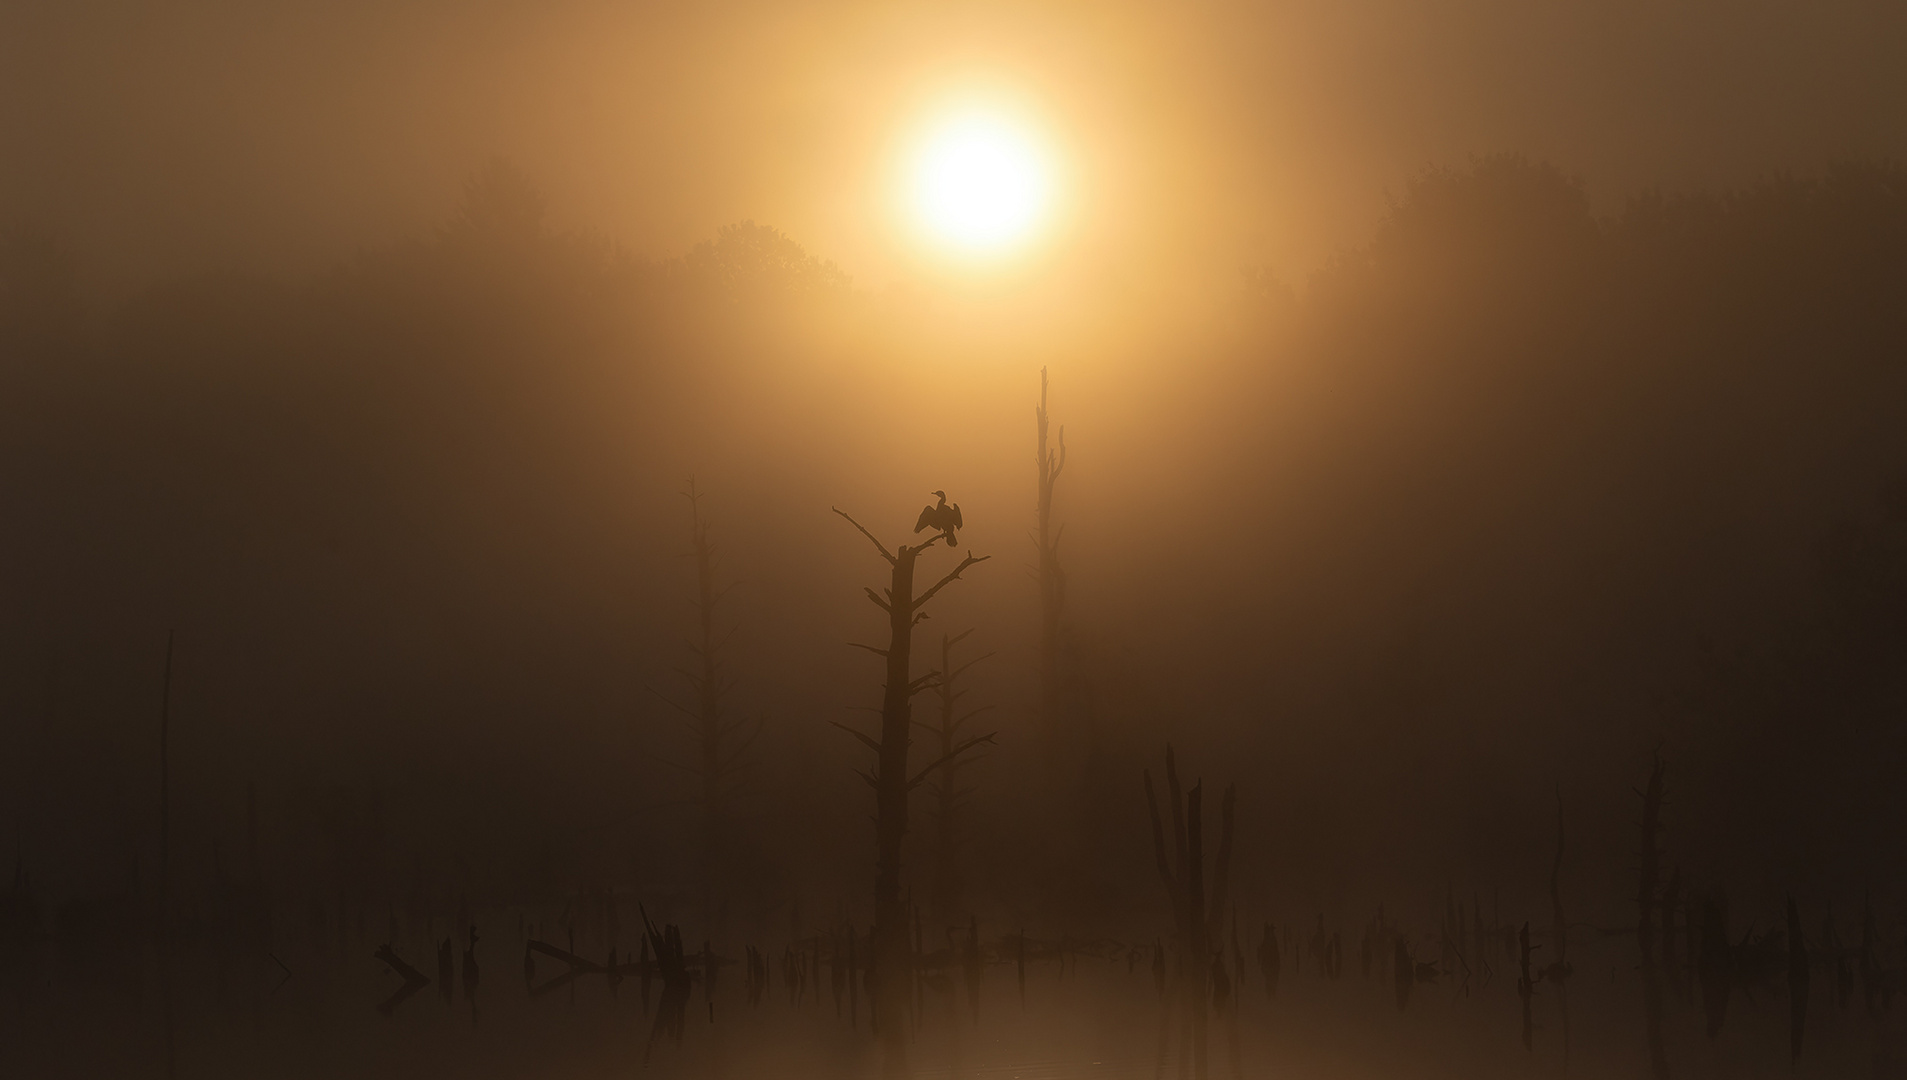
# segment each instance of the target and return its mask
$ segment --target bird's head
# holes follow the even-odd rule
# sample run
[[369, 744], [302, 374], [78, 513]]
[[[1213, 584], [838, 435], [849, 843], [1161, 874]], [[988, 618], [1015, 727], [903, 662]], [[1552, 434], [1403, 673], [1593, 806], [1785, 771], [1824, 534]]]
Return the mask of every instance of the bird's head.
[[937, 490], [929, 493], [943, 500], [946, 498], [946, 492]]

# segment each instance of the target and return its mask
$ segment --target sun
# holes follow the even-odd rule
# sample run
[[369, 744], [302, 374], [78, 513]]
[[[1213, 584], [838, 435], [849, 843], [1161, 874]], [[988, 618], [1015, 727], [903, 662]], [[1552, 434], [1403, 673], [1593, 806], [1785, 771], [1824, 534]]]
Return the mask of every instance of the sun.
[[1036, 237], [1050, 216], [1054, 184], [1052, 157], [1031, 127], [1005, 111], [970, 107], [938, 117], [925, 127], [909, 158], [905, 181], [908, 210], [915, 226], [934, 244], [966, 256], [998, 256], [1017, 250]]

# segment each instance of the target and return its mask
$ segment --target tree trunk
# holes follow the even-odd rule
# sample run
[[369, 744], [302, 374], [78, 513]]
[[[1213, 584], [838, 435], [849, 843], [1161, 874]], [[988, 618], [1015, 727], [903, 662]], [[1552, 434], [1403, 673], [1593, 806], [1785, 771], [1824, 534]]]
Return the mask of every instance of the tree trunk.
[[937, 731], [939, 756], [947, 760], [941, 767], [937, 788], [936, 861], [934, 880], [934, 901], [937, 915], [946, 920], [953, 916], [960, 885], [954, 845], [956, 841], [954, 818], [958, 796], [958, 764], [951, 759], [956, 731], [956, 707], [951, 650], [956, 639], [943, 635], [941, 649], [940, 723]]
[[699, 494], [691, 487], [693, 551], [696, 563], [700, 648], [700, 678], [696, 680], [702, 787], [702, 911], [704, 932], [713, 932], [716, 884], [722, 860], [724, 811], [722, 785], [724, 777], [724, 733], [720, 709], [721, 689], [713, 618], [715, 603], [713, 546], [708, 537], [708, 526], [699, 518]]
[[959, 754], [993, 737], [989, 735], [964, 740], [916, 776], [909, 777], [912, 697], [939, 680], [939, 671], [916, 680], [911, 678], [911, 634], [925, 603], [969, 568], [989, 557], [968, 554], [956, 568], [916, 597], [913, 576], [918, 556], [945, 537], [942, 533], [912, 547], [901, 545], [892, 553], [852, 517], [835, 510], [868, 538], [891, 566], [891, 582], [884, 597], [866, 589], [869, 599], [888, 613], [889, 641], [886, 650], [862, 646], [886, 658], [879, 740], [841, 725], [876, 753], [878, 767], [868, 778], [875, 788], [877, 856], [875, 890], [876, 923], [872, 933], [869, 977], [875, 1027], [883, 1042], [885, 1074], [892, 1076], [907, 1075], [905, 1015], [910, 1004], [911, 952], [908, 912], [902, 884], [902, 850], [908, 826], [909, 796], [914, 785]]
[[1658, 759], [1653, 763], [1645, 795], [1640, 840], [1637, 903], [1638, 912], [1637, 937], [1642, 962], [1645, 967], [1652, 966], [1656, 958], [1656, 928], [1655, 924], [1656, 900], [1660, 877], [1660, 851], [1659, 844], [1661, 808], [1664, 794], [1664, 764]]
[[1066, 588], [1058, 554], [1060, 536], [1052, 524], [1054, 486], [1065, 464], [1064, 429], [1058, 432], [1058, 449], [1049, 449], [1049, 415], [1047, 409], [1047, 374], [1043, 367], [1041, 375], [1041, 397], [1037, 412], [1037, 577], [1041, 598], [1040, 675], [1040, 733], [1042, 748], [1050, 766], [1056, 763], [1066, 739], [1063, 731], [1064, 697], [1062, 686], [1060, 626]]
[[1207, 1033], [1213, 961], [1209, 942], [1221, 934], [1220, 919], [1226, 906], [1236, 787], [1228, 787], [1222, 799], [1220, 844], [1209, 898], [1205, 886], [1204, 867], [1202, 782], [1181, 795], [1173, 750], [1167, 746], [1168, 793], [1172, 803], [1175, 861], [1168, 864], [1163, 824], [1149, 770], [1144, 778], [1158, 872], [1171, 900], [1181, 948], [1177, 977], [1178, 1000], [1181, 1012], [1181, 1041], [1180, 1076], [1195, 1075], [1202, 1080], [1208, 1075], [1209, 1063]]
[[872, 968], [878, 1029], [882, 1039], [887, 1073], [893, 1076], [907, 1075], [905, 1029], [901, 1020], [907, 1005], [906, 959], [908, 932], [901, 873], [902, 848], [908, 825], [908, 764], [911, 716], [910, 670], [911, 648], [913, 577], [918, 548], [900, 547], [892, 567], [890, 626], [876, 786], [877, 816], [876, 921], [874, 930]]

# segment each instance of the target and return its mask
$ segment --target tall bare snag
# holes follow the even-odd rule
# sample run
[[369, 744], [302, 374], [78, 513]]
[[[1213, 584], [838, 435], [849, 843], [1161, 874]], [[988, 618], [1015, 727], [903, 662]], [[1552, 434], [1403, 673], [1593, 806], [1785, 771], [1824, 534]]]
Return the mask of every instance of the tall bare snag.
[[962, 738], [936, 760], [910, 775], [911, 701], [916, 694], [939, 685], [942, 673], [935, 670], [917, 678], [911, 676], [911, 637], [914, 626], [925, 618], [924, 605], [971, 567], [990, 558], [969, 553], [957, 566], [916, 596], [914, 580], [917, 558], [948, 536], [939, 532], [918, 544], [889, 549], [855, 519], [837, 508], [833, 511], [854, 526], [891, 566], [890, 585], [878, 593], [870, 587], [863, 592], [888, 618], [889, 646], [856, 645], [885, 658], [885, 674], [879, 738], [837, 723], [876, 755], [875, 771], [860, 773], [875, 791], [877, 855], [875, 898], [876, 918], [869, 969], [876, 1029], [882, 1039], [887, 1075], [907, 1075], [904, 1015], [909, 999], [909, 918], [902, 888], [901, 861], [903, 842], [907, 831], [909, 793], [944, 764], [993, 739], [992, 733]]

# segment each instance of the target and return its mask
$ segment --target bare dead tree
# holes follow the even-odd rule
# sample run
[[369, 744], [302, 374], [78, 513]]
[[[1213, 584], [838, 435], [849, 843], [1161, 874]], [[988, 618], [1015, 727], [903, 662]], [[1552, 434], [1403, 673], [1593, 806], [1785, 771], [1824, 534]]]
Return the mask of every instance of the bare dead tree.
[[[1662, 857], [1660, 838], [1662, 830], [1662, 809], [1665, 799], [1665, 766], [1658, 753], [1654, 757], [1643, 800], [1638, 871], [1637, 905], [1638, 909], [1637, 937], [1643, 976], [1646, 1039], [1653, 1078], [1665, 1080], [1670, 1074], [1664, 1031], [1664, 1003], [1660, 966], [1671, 964], [1674, 950], [1672, 900], [1663, 906], [1662, 937], [1658, 953], [1656, 916]], [[1667, 893], [1672, 897], [1679, 889], [1679, 881], [1672, 881]]]
[[1798, 908], [1793, 897], [1788, 896], [1786, 904], [1789, 972], [1788, 979], [1790, 1006], [1790, 1031], [1791, 1069], [1797, 1061], [1802, 1047], [1809, 994], [1811, 967], [1808, 948]]
[[[1181, 947], [1177, 977], [1182, 1019], [1182, 1042], [1190, 1041], [1194, 1073], [1201, 1080], [1208, 1075], [1207, 1023], [1211, 998], [1209, 981], [1213, 953], [1211, 942], [1222, 939], [1222, 917], [1226, 904], [1233, 831], [1235, 785], [1228, 786], [1222, 798], [1220, 842], [1209, 895], [1204, 876], [1202, 781], [1182, 796], [1173, 749], [1168, 744], [1166, 762], [1168, 793], [1171, 802], [1174, 857], [1168, 862], [1164, 829], [1149, 769], [1144, 776], [1157, 868], [1172, 904]], [[1187, 1062], [1182, 1056], [1179, 1070], [1183, 1076]]]
[[1567, 926], [1560, 887], [1560, 872], [1563, 862], [1565, 846], [1564, 817], [1559, 789], [1557, 795], [1556, 832], [1557, 837], [1556, 850], [1549, 882], [1549, 890], [1552, 907], [1551, 947], [1555, 950], [1556, 959], [1546, 968], [1546, 977], [1555, 982], [1565, 981], [1574, 970], [1568, 962]]
[[1047, 407], [1047, 371], [1042, 367], [1040, 403], [1036, 410], [1037, 438], [1037, 536], [1038, 560], [1036, 574], [1041, 602], [1040, 673], [1041, 738], [1045, 753], [1056, 754], [1063, 741], [1060, 730], [1064, 699], [1061, 678], [1061, 619], [1065, 597], [1065, 577], [1058, 558], [1063, 526], [1056, 530], [1052, 523], [1054, 487], [1066, 463], [1063, 425], [1057, 432], [1057, 448], [1049, 447], [1049, 415]]
[[1568, 929], [1563, 906], [1560, 884], [1560, 872], [1563, 862], [1565, 843], [1563, 808], [1559, 788], [1557, 794], [1557, 846], [1551, 874], [1549, 888], [1552, 906], [1552, 930], [1551, 939], [1557, 958], [1544, 968], [1543, 977], [1555, 985], [1558, 1008], [1561, 1018], [1563, 1060], [1566, 1068], [1570, 1052], [1570, 1031], [1567, 984], [1573, 972], [1573, 966], [1568, 959]]
[[1664, 779], [1665, 767], [1658, 754], [1653, 761], [1646, 790], [1641, 793], [1644, 801], [1640, 840], [1637, 905], [1638, 911], [1637, 938], [1643, 964], [1648, 967], [1656, 961], [1656, 928], [1655, 924], [1656, 900], [1660, 879], [1661, 850], [1660, 846], [1661, 812], [1664, 796]]
[[169, 631], [165, 659], [160, 726], [160, 852], [158, 918], [157, 931], [159, 947], [165, 1071], [168, 1080], [176, 1075], [176, 1065], [170, 976], [171, 948], [171, 915], [169, 907], [170, 882], [170, 692], [174, 643], [174, 636]]
[[876, 754], [876, 770], [860, 774], [875, 791], [877, 855], [875, 899], [876, 916], [869, 968], [876, 1029], [883, 1041], [885, 1069], [892, 1076], [907, 1075], [904, 1015], [909, 1004], [909, 918], [902, 887], [901, 855], [908, 824], [909, 793], [948, 762], [994, 739], [992, 733], [961, 738], [950, 750], [914, 774], [909, 772], [912, 697], [939, 684], [942, 672], [932, 671], [915, 679], [911, 674], [912, 629], [926, 617], [925, 605], [971, 567], [990, 558], [968, 553], [958, 566], [916, 596], [914, 581], [917, 558], [947, 536], [940, 532], [918, 544], [890, 550], [856, 520], [838, 508], [833, 511], [856, 528], [891, 566], [890, 586], [878, 593], [870, 587], [864, 590], [869, 600], [889, 616], [889, 646], [855, 645], [884, 658], [886, 667], [879, 739], [843, 724], [836, 724]]
[[961, 770], [974, 759], [961, 757], [954, 752], [967, 725], [973, 718], [995, 707], [989, 704], [961, 712], [961, 700], [970, 691], [957, 685], [961, 675], [994, 654], [989, 653], [956, 666], [953, 660], [953, 648], [974, 632], [970, 629], [953, 636], [942, 635], [940, 665], [942, 675], [937, 685], [939, 721], [933, 725], [915, 720], [915, 725], [933, 734], [941, 764], [927, 785], [933, 800], [936, 834], [936, 859], [933, 896], [936, 913], [945, 920], [955, 916], [961, 889], [958, 848], [961, 839], [954, 821], [973, 789], [960, 787]]
[[696, 618], [695, 636], [687, 642], [694, 662], [674, 667], [691, 691], [693, 706], [683, 705], [663, 695], [657, 695], [686, 717], [686, 724], [694, 744], [694, 764], [685, 767], [698, 778], [701, 831], [703, 925], [706, 930], [714, 927], [719, 879], [727, 856], [730, 804], [740, 786], [747, 752], [763, 730], [761, 717], [730, 718], [725, 715], [724, 700], [736, 684], [723, 663], [723, 655], [735, 629], [717, 632], [715, 609], [733, 586], [716, 587], [717, 549], [709, 535], [709, 524], [699, 511], [702, 494], [692, 477], [684, 494], [691, 509], [691, 556], [695, 562], [696, 588], [693, 602]]

